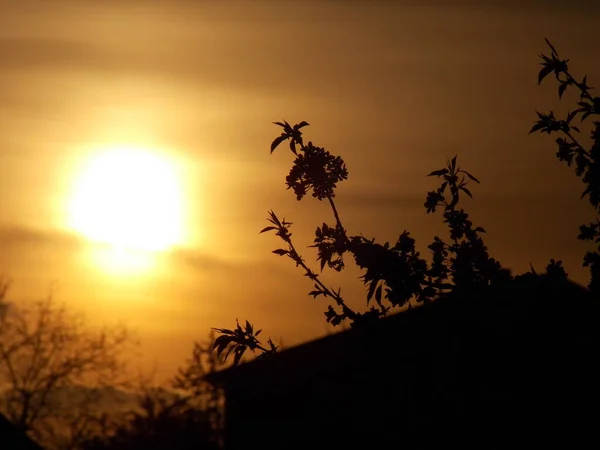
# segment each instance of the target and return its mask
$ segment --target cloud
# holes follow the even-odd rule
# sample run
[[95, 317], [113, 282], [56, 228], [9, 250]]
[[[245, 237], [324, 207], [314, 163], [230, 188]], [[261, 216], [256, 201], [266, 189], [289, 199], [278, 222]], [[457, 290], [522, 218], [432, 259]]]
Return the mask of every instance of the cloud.
[[177, 264], [191, 269], [204, 271], [209, 270], [216, 270], [231, 269], [241, 265], [235, 262], [226, 260], [216, 256], [195, 249], [183, 248], [176, 248], [168, 253], [169, 259]]
[[0, 246], [5, 252], [20, 249], [24, 247], [53, 248], [61, 250], [69, 250], [73, 251], [81, 248], [83, 241], [77, 235], [66, 232], [54, 230], [46, 230], [23, 226], [5, 225], [0, 227]]

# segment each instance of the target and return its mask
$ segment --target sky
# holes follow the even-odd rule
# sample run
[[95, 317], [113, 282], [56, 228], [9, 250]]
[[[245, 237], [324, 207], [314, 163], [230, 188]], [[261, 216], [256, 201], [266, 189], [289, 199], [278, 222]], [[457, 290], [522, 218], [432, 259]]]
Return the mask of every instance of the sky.
[[[427, 191], [436, 187], [436, 181], [425, 176], [456, 154], [462, 166], [481, 180], [464, 205], [475, 223], [486, 228], [489, 252], [517, 274], [532, 265], [542, 271], [550, 258], [562, 259], [573, 279], [585, 285], [588, 276], [580, 264], [586, 247], [576, 240], [578, 226], [591, 218], [591, 208], [578, 198], [584, 188], [571, 170], [556, 160], [553, 138], [529, 133], [536, 110], [565, 109], [556, 99], [556, 86], [549, 82], [537, 87], [538, 54], [545, 50], [544, 36], [572, 61], [572, 71], [593, 83], [600, 79], [600, 63], [593, 43], [600, 10], [592, 1], [552, 2], [396, 1], [291, 1], [217, 2], [184, 0], [162, 1], [0, 1], [0, 273], [12, 280], [10, 300], [17, 301], [53, 296], [83, 311], [95, 324], [121, 320], [139, 333], [144, 365], [167, 377], [189, 356], [194, 340], [205, 340], [211, 327], [234, 327], [236, 318], [248, 319], [286, 347], [332, 332], [322, 316], [327, 304], [307, 296], [312, 287], [291, 262], [270, 253], [280, 244], [273, 235], [259, 235], [270, 209], [294, 223], [294, 238], [309, 262], [316, 257], [309, 247], [316, 226], [333, 219], [327, 206], [309, 197], [299, 203], [284, 184], [293, 156], [284, 150], [269, 155], [269, 144], [279, 131], [272, 121], [309, 122], [305, 137], [345, 159], [351, 176], [338, 189], [336, 201], [348, 232], [393, 241], [405, 229], [410, 231], [424, 255], [434, 235], [444, 233], [440, 215], [426, 215], [423, 205]], [[351, 304], [364, 306], [364, 289], [355, 269], [341, 275], [325, 273], [324, 279], [347, 294]], [[145, 244], [163, 242], [161, 249], [126, 250], [128, 260], [115, 258], [106, 229], [129, 226], [118, 245], [132, 239]], [[120, 164], [105, 155], [126, 151], [133, 155], [118, 182], [99, 169]], [[136, 222], [128, 209], [128, 197], [145, 205], [145, 216]], [[152, 172], [156, 164], [169, 170]]]

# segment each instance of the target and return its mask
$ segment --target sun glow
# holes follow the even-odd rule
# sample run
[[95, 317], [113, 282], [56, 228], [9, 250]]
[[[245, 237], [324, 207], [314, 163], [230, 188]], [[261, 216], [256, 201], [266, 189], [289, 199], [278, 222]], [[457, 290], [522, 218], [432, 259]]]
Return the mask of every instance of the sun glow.
[[184, 241], [184, 208], [182, 180], [175, 162], [162, 153], [131, 147], [114, 147], [93, 153], [85, 162], [79, 171], [73, 191], [73, 196], [69, 211], [71, 227], [92, 242], [102, 246], [102, 265], [110, 265], [113, 269], [142, 268], [150, 253], [166, 250]]

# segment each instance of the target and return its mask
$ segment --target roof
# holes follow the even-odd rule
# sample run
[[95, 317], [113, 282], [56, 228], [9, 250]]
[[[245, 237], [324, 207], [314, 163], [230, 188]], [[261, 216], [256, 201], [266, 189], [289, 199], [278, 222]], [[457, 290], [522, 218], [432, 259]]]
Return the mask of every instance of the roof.
[[[382, 319], [374, 329], [365, 330], [354, 328], [327, 336], [284, 350], [269, 358], [258, 358], [208, 375], [209, 382], [227, 386], [235, 383], [238, 388], [242, 380], [246, 383], [276, 383], [284, 372], [288, 382], [290, 376], [305, 377], [314, 376], [333, 363], [357, 358], [357, 349], [363, 348], [369, 355], [376, 343], [393, 340], [391, 345], [405, 353], [415, 351], [440, 337], [440, 330], [454, 320], [471, 320], [482, 324], [495, 332], [509, 332], [510, 324], [516, 321], [541, 320], [549, 313], [562, 320], [565, 316], [565, 299], [572, 300], [569, 310], [579, 317], [585, 319], [586, 314], [579, 314], [581, 302], [591, 305], [591, 295], [587, 289], [571, 281], [557, 281], [543, 275], [518, 279], [505, 286], [479, 293], [470, 300], [461, 302], [451, 295], [437, 300], [433, 303], [394, 314]], [[488, 301], [481, 301], [483, 296]]]

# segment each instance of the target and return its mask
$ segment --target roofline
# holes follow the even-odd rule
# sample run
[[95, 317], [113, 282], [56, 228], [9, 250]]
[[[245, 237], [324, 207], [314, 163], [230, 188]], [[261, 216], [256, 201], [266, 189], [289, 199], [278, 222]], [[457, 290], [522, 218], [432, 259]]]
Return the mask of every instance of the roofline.
[[[315, 338], [305, 342], [283, 350], [277, 353], [274, 357], [279, 357], [284, 354], [287, 358], [291, 354], [302, 351], [309, 347], [334, 342], [337, 340], [348, 339], [348, 337], [358, 332], [358, 328], [349, 328], [351, 329], [342, 330], [333, 334]], [[219, 371], [211, 373], [206, 376], [206, 380], [211, 383], [217, 384], [226, 382], [229, 377], [239, 373], [254, 370], [266, 363], [266, 359], [257, 357], [248, 361], [238, 365], [233, 365]], [[402, 318], [414, 316], [414, 314], [422, 314], [424, 304], [418, 304], [408, 308], [404, 308], [380, 320], [383, 325]], [[582, 292], [591, 292], [587, 288], [580, 284], [567, 278], [565, 285], [572, 289], [578, 289]], [[447, 295], [439, 298], [426, 305], [440, 304], [446, 302], [439, 300], [452, 300]], [[535, 275], [537, 280], [541, 280], [545, 274]], [[550, 278], [543, 278], [547, 280]]]

